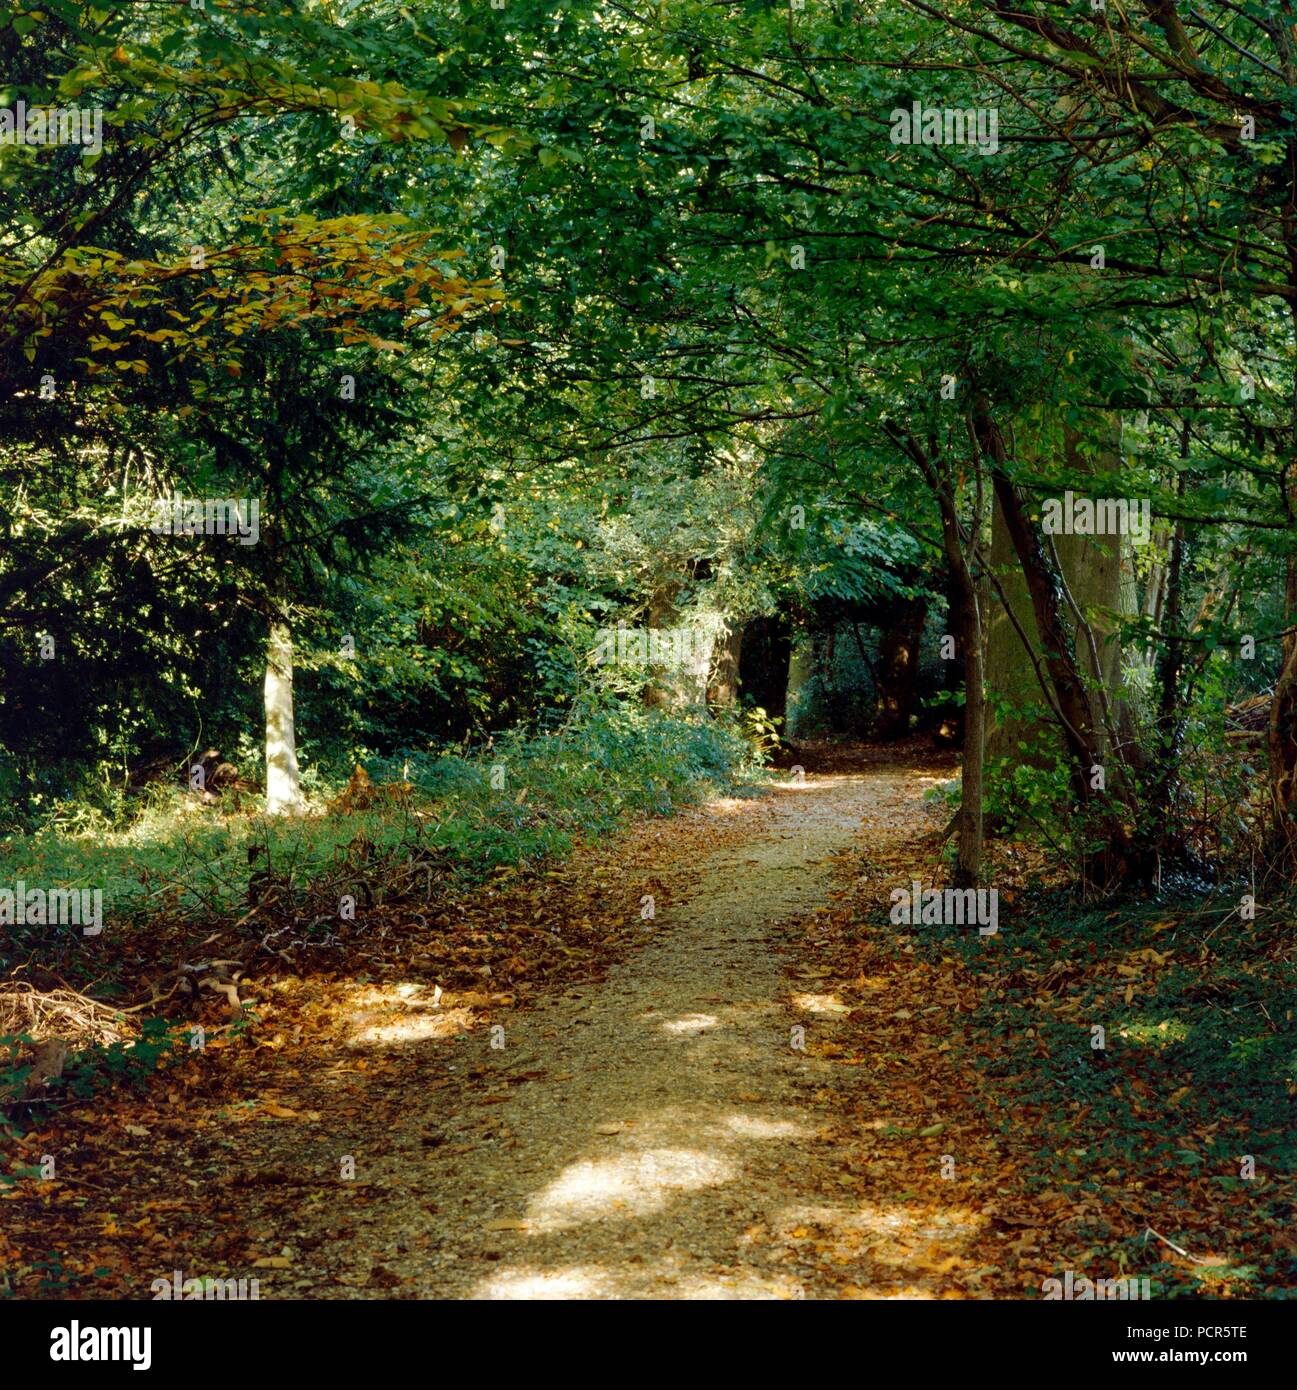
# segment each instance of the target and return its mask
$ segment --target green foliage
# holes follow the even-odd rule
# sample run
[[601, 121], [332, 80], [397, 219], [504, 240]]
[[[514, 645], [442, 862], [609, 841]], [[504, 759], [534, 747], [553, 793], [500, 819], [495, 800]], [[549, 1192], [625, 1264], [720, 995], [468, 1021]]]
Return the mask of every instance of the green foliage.
[[164, 1018], [150, 1017], [142, 1022], [139, 1036], [127, 1042], [113, 1042], [102, 1048], [88, 1048], [78, 1054], [57, 1083], [72, 1095], [84, 1098], [103, 1090], [127, 1087], [143, 1090], [165, 1059], [183, 1050], [186, 1045], [184, 1035]]
[[753, 748], [756, 758], [763, 763], [781, 747], [780, 721], [772, 717], [761, 706], [747, 706], [741, 711], [740, 726], [743, 736]]
[[[177, 790], [157, 798], [130, 822], [109, 831], [100, 823], [73, 832], [65, 819], [34, 834], [0, 837], [0, 882], [101, 888], [106, 932], [118, 933], [159, 913], [198, 924], [229, 919], [246, 911], [249, 876], [260, 869], [273, 874], [285, 894], [298, 897], [354, 859], [354, 846], [364, 845], [368, 871], [393, 870], [432, 855], [438, 873], [473, 881], [499, 866], [533, 862], [568, 849], [574, 837], [605, 832], [631, 812], [668, 813], [706, 790], [749, 777], [762, 756], [745, 738], [715, 722], [678, 719], [646, 711], [616, 707], [589, 712], [550, 734], [529, 736], [517, 730], [469, 753], [412, 751], [364, 761], [375, 783], [412, 783], [413, 796], [360, 810], [267, 820], [252, 807], [228, 813]], [[0, 948], [0, 964], [72, 939], [75, 928], [30, 925], [11, 928]], [[324, 800], [343, 790], [345, 766], [322, 780], [315, 811], [325, 812]], [[132, 1050], [121, 1063], [129, 1070], [139, 1055]]]

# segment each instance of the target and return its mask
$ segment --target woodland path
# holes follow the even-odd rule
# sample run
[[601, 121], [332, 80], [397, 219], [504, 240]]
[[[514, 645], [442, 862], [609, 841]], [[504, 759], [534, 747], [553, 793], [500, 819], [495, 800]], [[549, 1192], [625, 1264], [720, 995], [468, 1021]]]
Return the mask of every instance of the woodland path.
[[[628, 945], [568, 989], [539, 987], [513, 1007], [477, 1013], [419, 979], [417, 946], [346, 976], [272, 982], [260, 996], [256, 1043], [211, 1057], [229, 1075], [205, 1094], [161, 1096], [101, 1137], [102, 1159], [85, 1147], [66, 1157], [86, 1260], [117, 1267], [124, 1296], [148, 1298], [152, 1278], [259, 1278], [261, 1298], [776, 1298], [940, 1296], [942, 1260], [966, 1243], [968, 1217], [939, 1194], [928, 1206], [905, 1205], [917, 1176], [906, 1149], [881, 1166], [874, 1133], [899, 1123], [912, 1133], [954, 1103], [958, 1089], [933, 1055], [924, 1088], [896, 1089], [911, 1026], [890, 984], [865, 979], [860, 947], [840, 941], [834, 970], [827, 904], [851, 877], [885, 905], [883, 878], [862, 869], [862, 852], [914, 865], [932, 853], [942, 818], [922, 794], [950, 774], [949, 757], [864, 754], [749, 799], [724, 799], [594, 846], [548, 877], [583, 883], [596, 874], [625, 875], [619, 911]], [[662, 890], [656, 920], [642, 924], [637, 910], [644, 872]], [[559, 920], [574, 920], [590, 900], [555, 882]], [[91, 1164], [112, 1166], [111, 1190]]]
[[[505, 1021], [498, 1092], [442, 1121], [439, 1095], [413, 1096], [396, 1130], [360, 1146], [375, 1157], [361, 1166], [378, 1196], [349, 1240], [371, 1285], [374, 1259], [408, 1298], [791, 1298], [820, 1296], [821, 1248], [804, 1239], [810, 1226], [859, 1222], [843, 1189], [841, 1154], [828, 1138], [838, 1117], [827, 1102], [844, 1069], [813, 1055], [815, 1041], [833, 1032], [846, 1008], [787, 977], [802, 925], [827, 898], [834, 856], [859, 840], [862, 818], [881, 828], [913, 830], [924, 792], [940, 775], [893, 764], [870, 771], [813, 776], [736, 808], [752, 829], [694, 863], [692, 889], [651, 924], [648, 942], [612, 967], [606, 981], [553, 995]], [[792, 1046], [794, 1025], [806, 1029], [806, 1051]], [[422, 1145], [432, 1127], [438, 1143]]]
[[[816, 1019], [793, 1006], [781, 956], [789, 943], [785, 925], [824, 901], [832, 854], [852, 843], [866, 809], [885, 792], [877, 779], [839, 774], [781, 790], [774, 816], [751, 838], [704, 858], [692, 895], [657, 919], [650, 942], [614, 969], [606, 983], [551, 1002], [511, 1028], [508, 1041], [569, 1080], [520, 1088], [496, 1117], [517, 1146], [462, 1158], [456, 1173], [475, 1212], [525, 1220], [526, 1230], [498, 1234], [471, 1228], [443, 1262], [426, 1273], [425, 1288], [460, 1296], [794, 1297], [806, 1291], [776, 1234], [800, 1225], [804, 1207], [833, 1199], [832, 1159], [818, 1135], [826, 1119], [815, 1101], [829, 1064], [793, 1047], [793, 1026], [814, 1030]], [[489, 1245], [502, 1252], [498, 1262], [480, 1259]]]

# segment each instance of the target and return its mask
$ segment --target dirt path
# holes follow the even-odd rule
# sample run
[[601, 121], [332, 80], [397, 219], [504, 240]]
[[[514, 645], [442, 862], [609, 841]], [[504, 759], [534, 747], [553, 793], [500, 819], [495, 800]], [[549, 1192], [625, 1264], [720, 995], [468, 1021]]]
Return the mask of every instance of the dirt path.
[[[254, 1044], [220, 1054], [225, 1080], [205, 1094], [175, 1089], [59, 1159], [69, 1185], [52, 1200], [76, 1202], [83, 1265], [117, 1271], [119, 1296], [147, 1298], [155, 1277], [259, 1278], [262, 1298], [789, 1298], [915, 1292], [908, 1253], [916, 1240], [941, 1250], [954, 1228], [910, 1229], [895, 1202], [861, 1202], [870, 1182], [894, 1189], [904, 1175], [869, 1176], [856, 1140], [890, 1104], [886, 1064], [843, 1065], [841, 1037], [860, 1021], [816, 966], [829, 892], [848, 852], [908, 844], [932, 822], [921, 796], [950, 773], [937, 759], [864, 756], [852, 766], [650, 825], [564, 868], [549, 905], [576, 918], [590, 903], [562, 885], [574, 875], [622, 875], [620, 917], [641, 940], [595, 964], [589, 981], [560, 993], [538, 988], [486, 1016], [447, 1004], [418, 970], [418, 937], [363, 975], [270, 982]], [[663, 885], [657, 919], [642, 925], [634, 909], [643, 879]], [[500, 913], [515, 940], [529, 918]], [[856, 990], [867, 1011], [891, 1006]]]
[[790, 1003], [780, 952], [789, 939], [782, 925], [824, 901], [829, 854], [849, 844], [877, 787], [860, 776], [834, 776], [782, 791], [773, 821], [754, 839], [705, 859], [692, 897], [657, 920], [652, 942], [617, 967], [606, 983], [522, 1017], [509, 1031], [509, 1045], [537, 1058], [554, 1078], [519, 1090], [497, 1116], [511, 1146], [462, 1158], [448, 1180], [470, 1192], [474, 1217], [523, 1220], [524, 1231], [496, 1234], [471, 1224], [422, 1276], [424, 1290], [457, 1296], [702, 1297], [797, 1296], [805, 1287], [769, 1235], [797, 1221], [797, 1209], [832, 1190], [829, 1157], [816, 1142], [821, 1119], [814, 1099], [825, 1065], [794, 1046], [793, 1028], [808, 1022]]
[[[550, 999], [510, 1020], [493, 1058], [501, 1073], [502, 1103], [456, 1116], [442, 1144], [411, 1163], [408, 1153], [391, 1152], [367, 1175], [398, 1209], [368, 1214], [382, 1228], [394, 1217], [406, 1250], [388, 1249], [381, 1264], [408, 1296], [471, 1298], [547, 1297], [780, 1298], [818, 1296], [817, 1252], [797, 1248], [804, 1224], [840, 1198], [840, 1157], [827, 1139], [832, 1119], [822, 1091], [843, 1078], [812, 1051], [845, 1008], [798, 992], [786, 977], [784, 956], [796, 940], [791, 927], [825, 901], [832, 866], [827, 857], [850, 846], [861, 835], [861, 817], [912, 824], [922, 792], [937, 776], [893, 767], [869, 775], [835, 774], [780, 789], [753, 835], [702, 860], [689, 898], [657, 918], [649, 943], [613, 968], [606, 982]], [[415, 1106], [404, 1131], [427, 1122]], [[510, 1088], [519, 1073], [534, 1079]]]

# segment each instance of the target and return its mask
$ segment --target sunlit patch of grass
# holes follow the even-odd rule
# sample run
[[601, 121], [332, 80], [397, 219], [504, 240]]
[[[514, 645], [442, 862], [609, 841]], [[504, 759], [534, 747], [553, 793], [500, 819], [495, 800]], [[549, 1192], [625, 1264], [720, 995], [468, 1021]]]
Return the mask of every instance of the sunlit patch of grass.
[[1187, 1041], [1191, 1027], [1182, 1019], [1162, 1019], [1156, 1022], [1146, 1018], [1128, 1021], [1117, 1028], [1117, 1035], [1128, 1042], [1156, 1046], [1164, 1046]]
[[[473, 884], [503, 867], [531, 864], [566, 853], [577, 839], [607, 832], [632, 813], [668, 814], [714, 791], [758, 774], [748, 742], [715, 722], [627, 712], [595, 715], [563, 732], [529, 738], [510, 734], [472, 758], [459, 752], [414, 751], [366, 763], [373, 786], [398, 785], [402, 794], [359, 809], [329, 812], [326, 802], [342, 791], [343, 779], [318, 785], [306, 817], [265, 819], [257, 798], [245, 793], [206, 803], [177, 787], [152, 788], [127, 824], [111, 825], [102, 815], [78, 816], [63, 812], [41, 831], [0, 837], [0, 885], [99, 888], [106, 927], [115, 936], [136, 922], [158, 917], [212, 924], [249, 910], [250, 878], [273, 879], [281, 893], [296, 894], [342, 870], [371, 886], [380, 898], [390, 885], [408, 896], [452, 880]], [[29, 951], [44, 935], [18, 930], [0, 939], [0, 968]]]

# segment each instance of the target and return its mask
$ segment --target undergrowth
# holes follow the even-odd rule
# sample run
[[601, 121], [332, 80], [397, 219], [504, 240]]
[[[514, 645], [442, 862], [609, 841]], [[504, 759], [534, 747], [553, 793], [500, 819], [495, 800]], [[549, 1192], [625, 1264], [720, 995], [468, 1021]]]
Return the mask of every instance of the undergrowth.
[[[0, 837], [0, 887], [101, 889], [103, 896], [104, 942], [161, 913], [210, 923], [247, 910], [256, 885], [272, 881], [281, 893], [293, 893], [344, 870], [348, 879], [367, 874], [377, 882], [415, 861], [430, 867], [420, 881], [474, 882], [503, 865], [524, 865], [567, 852], [576, 838], [607, 832], [633, 812], [666, 815], [715, 788], [757, 775], [754, 746], [725, 724], [627, 710], [596, 713], [562, 731], [536, 736], [507, 735], [473, 754], [415, 751], [362, 763], [376, 791], [397, 791], [330, 812], [347, 785], [342, 772], [321, 786], [306, 817], [266, 819], [251, 799], [208, 805], [178, 787], [161, 790], [124, 826], [87, 825], [66, 814], [34, 834]], [[78, 928], [14, 924], [0, 938], [0, 971], [67, 941]]]
[[[1119, 1269], [1153, 1270], [1162, 1297], [1284, 1292], [1297, 1286], [1297, 1255], [1290, 1239], [1297, 1140], [1291, 1121], [1297, 1090], [1297, 1031], [1292, 1006], [1297, 979], [1293, 897], [1257, 904], [1255, 921], [1242, 918], [1238, 897], [1139, 902], [1080, 909], [1058, 896], [1042, 894], [1001, 914], [999, 935], [987, 939], [959, 927], [928, 929], [892, 941], [932, 961], [955, 956], [978, 982], [976, 1007], [961, 1019], [969, 1054], [987, 1084], [981, 1090], [988, 1120], [1005, 1139], [1023, 1131], [1068, 1137], [1034, 1156], [1027, 1186], [1101, 1197], [1111, 1215], [1083, 1233]], [[1160, 1232], [1201, 1260], [1191, 1271], [1128, 1212], [1155, 1204], [1172, 1229]]]
[[[71, 925], [7, 924], [0, 940], [0, 969], [14, 981], [70, 984], [117, 1010], [140, 990], [139, 965], [166, 957], [193, 960], [212, 953], [203, 944], [221, 933], [221, 956], [256, 947], [261, 937], [325, 943], [339, 927], [341, 894], [352, 894], [364, 904], [409, 903], [412, 911], [434, 894], [471, 886], [501, 868], [527, 866], [568, 852], [577, 839], [607, 833], [633, 813], [665, 815], [708, 793], [760, 775], [761, 749], [731, 725], [632, 710], [595, 713], [562, 730], [537, 736], [507, 735], [473, 754], [418, 751], [362, 762], [363, 774], [317, 782], [310, 815], [267, 820], [247, 797], [206, 803], [176, 787], [155, 791], [131, 821], [115, 827], [66, 811], [35, 834], [0, 839], [0, 887], [97, 888], [103, 892], [103, 933], [89, 939]], [[56, 1096], [73, 1103], [100, 1091], [144, 1083], [186, 1039], [176, 1025], [147, 1011], [132, 1021], [117, 1012], [123, 1035], [116, 1040], [74, 1039], [66, 1067], [53, 1086]], [[0, 1134], [18, 1135], [25, 1119], [42, 1113], [43, 1100], [24, 1100], [36, 1037], [0, 1018]], [[363, 934], [364, 912], [349, 925]]]

